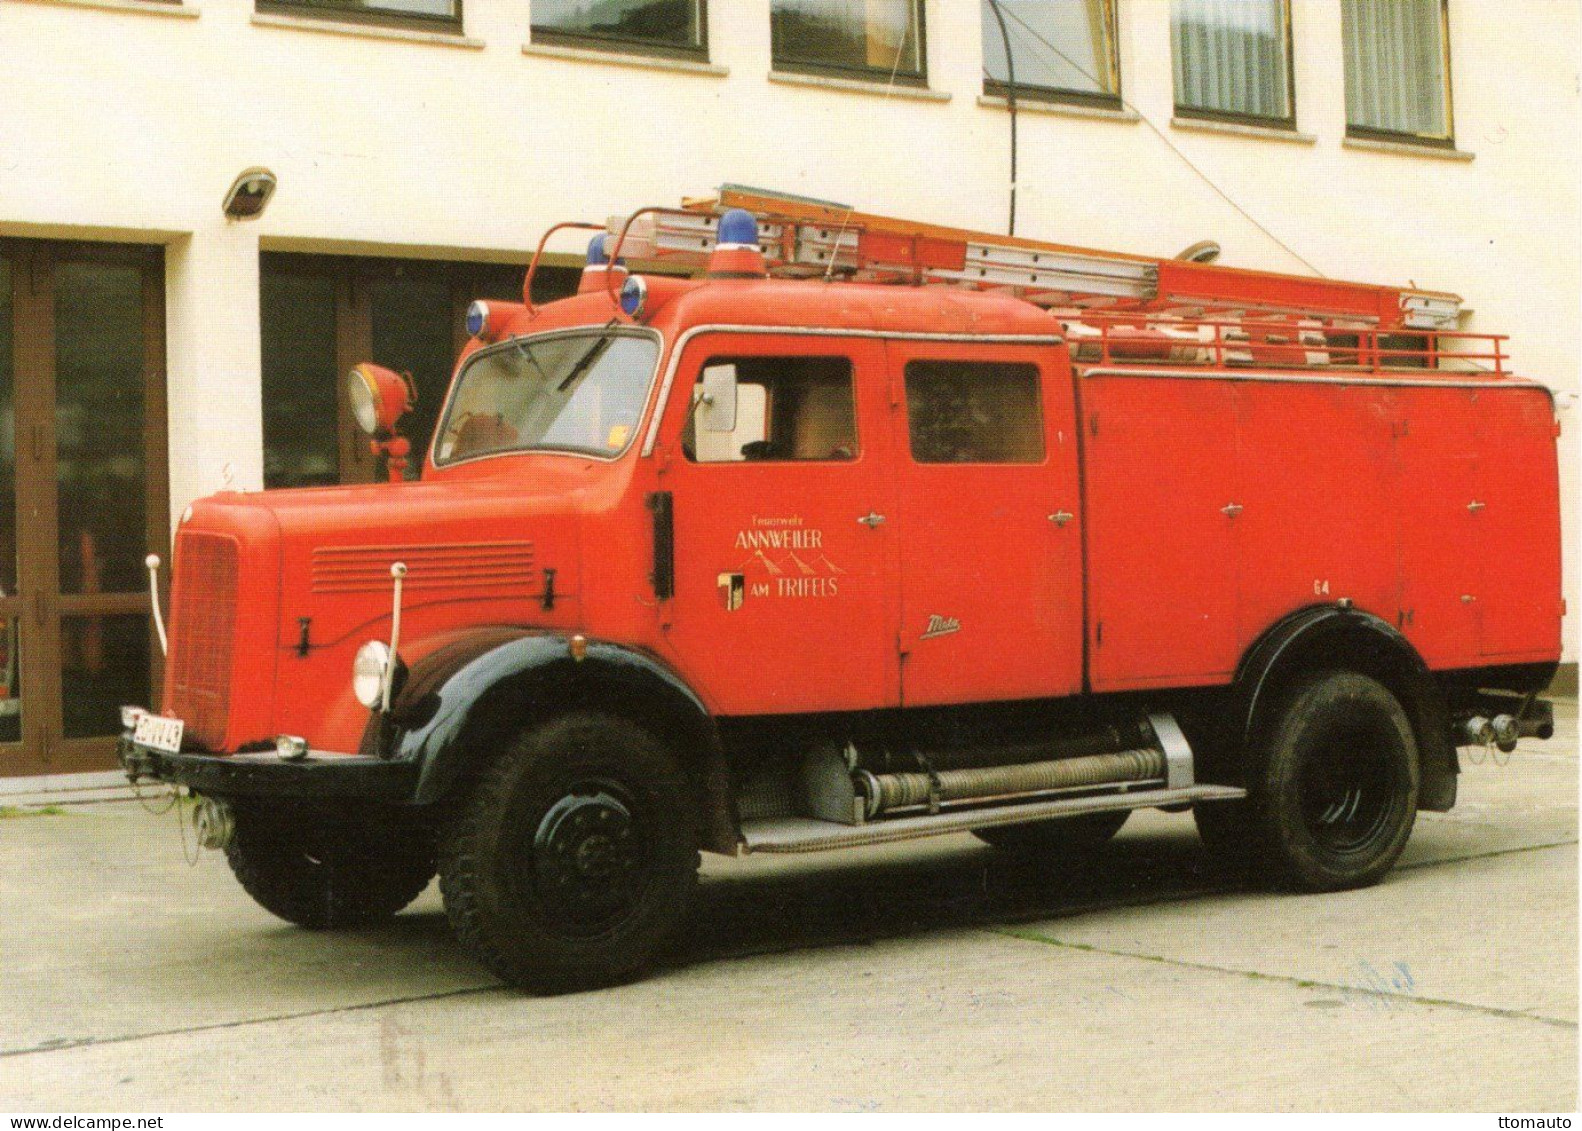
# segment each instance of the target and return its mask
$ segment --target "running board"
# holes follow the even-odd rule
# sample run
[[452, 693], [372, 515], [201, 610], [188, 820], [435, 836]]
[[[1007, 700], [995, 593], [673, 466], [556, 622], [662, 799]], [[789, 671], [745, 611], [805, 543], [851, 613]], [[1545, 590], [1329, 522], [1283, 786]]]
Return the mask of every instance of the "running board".
[[1188, 804], [1196, 802], [1241, 800], [1247, 793], [1241, 788], [1213, 785], [1197, 785], [1087, 797], [1056, 799], [934, 815], [890, 819], [854, 826], [806, 818], [769, 818], [745, 822], [742, 827], [743, 839], [737, 855], [757, 853], [794, 854], [886, 843], [1065, 816]]

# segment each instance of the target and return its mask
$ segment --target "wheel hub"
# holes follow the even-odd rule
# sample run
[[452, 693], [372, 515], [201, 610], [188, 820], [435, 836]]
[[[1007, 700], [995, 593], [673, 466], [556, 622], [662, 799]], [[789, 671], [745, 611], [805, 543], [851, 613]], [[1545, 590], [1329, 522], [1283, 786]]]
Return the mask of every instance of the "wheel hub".
[[532, 871], [535, 890], [557, 924], [569, 934], [588, 935], [609, 928], [634, 910], [643, 889], [646, 873], [642, 842], [629, 805], [610, 789], [591, 786], [569, 792], [546, 811], [536, 831], [532, 852]]

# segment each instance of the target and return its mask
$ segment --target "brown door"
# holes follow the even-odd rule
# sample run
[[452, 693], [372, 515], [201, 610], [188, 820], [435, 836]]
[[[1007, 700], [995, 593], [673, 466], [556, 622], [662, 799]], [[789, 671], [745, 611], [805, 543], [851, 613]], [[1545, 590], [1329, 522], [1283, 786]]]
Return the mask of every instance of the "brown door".
[[150, 705], [160, 672], [143, 559], [151, 551], [169, 556], [165, 415], [163, 261], [158, 248], [15, 241], [0, 241], [0, 623], [0, 679], [0, 777], [112, 769], [120, 704]]

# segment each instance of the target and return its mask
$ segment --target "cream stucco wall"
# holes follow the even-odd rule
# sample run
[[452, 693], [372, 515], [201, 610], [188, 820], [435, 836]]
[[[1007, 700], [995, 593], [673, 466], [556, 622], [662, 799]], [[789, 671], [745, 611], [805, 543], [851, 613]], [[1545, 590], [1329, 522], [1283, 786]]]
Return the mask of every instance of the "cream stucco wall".
[[[368, 33], [335, 24], [292, 26], [255, 17], [250, 0], [194, 0], [180, 7], [141, 0], [0, 0], [0, 233], [167, 243], [173, 513], [219, 484], [226, 463], [243, 486], [261, 482], [258, 248], [521, 260], [553, 220], [604, 216], [736, 181], [851, 202], [864, 209], [971, 227], [1003, 226], [1008, 172], [1006, 111], [982, 104], [978, 0], [926, 0], [930, 99], [770, 81], [768, 0], [710, 0], [710, 69], [614, 65], [525, 53], [530, 0], [468, 0], [464, 39]], [[1575, 0], [1450, 0], [1456, 139], [1467, 160], [1366, 151], [1345, 145], [1339, 0], [1292, 0], [1298, 141], [1239, 136], [1173, 127], [1168, 0], [1118, 0], [1123, 93], [1146, 121], [1029, 112], [1021, 116], [1020, 234], [1164, 255], [1211, 236], [1232, 264], [1306, 270], [1243, 212], [1326, 275], [1459, 291], [1474, 310], [1472, 329], [1511, 333], [1517, 367], [1567, 393], [1577, 391], [1582, 306], [1578, 235], [1579, 10]], [[228, 222], [219, 200], [238, 171], [258, 163], [277, 172], [281, 188], [261, 220]], [[1562, 444], [1567, 531], [1575, 538], [1578, 415], [1571, 412]], [[1579, 609], [1574, 554], [1566, 564], [1569, 605]], [[1567, 648], [1576, 657], [1574, 613]]]

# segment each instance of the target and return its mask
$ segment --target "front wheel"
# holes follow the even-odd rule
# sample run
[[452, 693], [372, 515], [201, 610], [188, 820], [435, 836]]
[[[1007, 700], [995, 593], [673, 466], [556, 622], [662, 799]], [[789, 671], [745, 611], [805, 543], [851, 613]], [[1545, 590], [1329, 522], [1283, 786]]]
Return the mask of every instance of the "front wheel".
[[309, 809], [255, 802], [237, 805], [235, 832], [224, 853], [239, 883], [262, 907], [284, 920], [312, 929], [360, 927], [393, 916], [417, 898], [435, 874], [434, 830], [426, 815], [355, 809]]
[[[1255, 862], [1267, 862], [1283, 886], [1306, 891], [1338, 890], [1374, 884], [1389, 871], [1405, 847], [1414, 825], [1419, 787], [1418, 753], [1412, 727], [1399, 701], [1380, 682], [1354, 672], [1332, 671], [1309, 674], [1291, 689], [1264, 742], [1255, 749], [1248, 812]], [[1226, 809], [1223, 816], [1234, 820], [1234, 809]]]
[[525, 730], [489, 765], [441, 832], [440, 875], [446, 910], [457, 937], [484, 966], [507, 983], [536, 992], [560, 992], [612, 984], [634, 975], [671, 939], [687, 908], [699, 868], [692, 791], [667, 749], [647, 731], [623, 719], [591, 713], [563, 716]]

